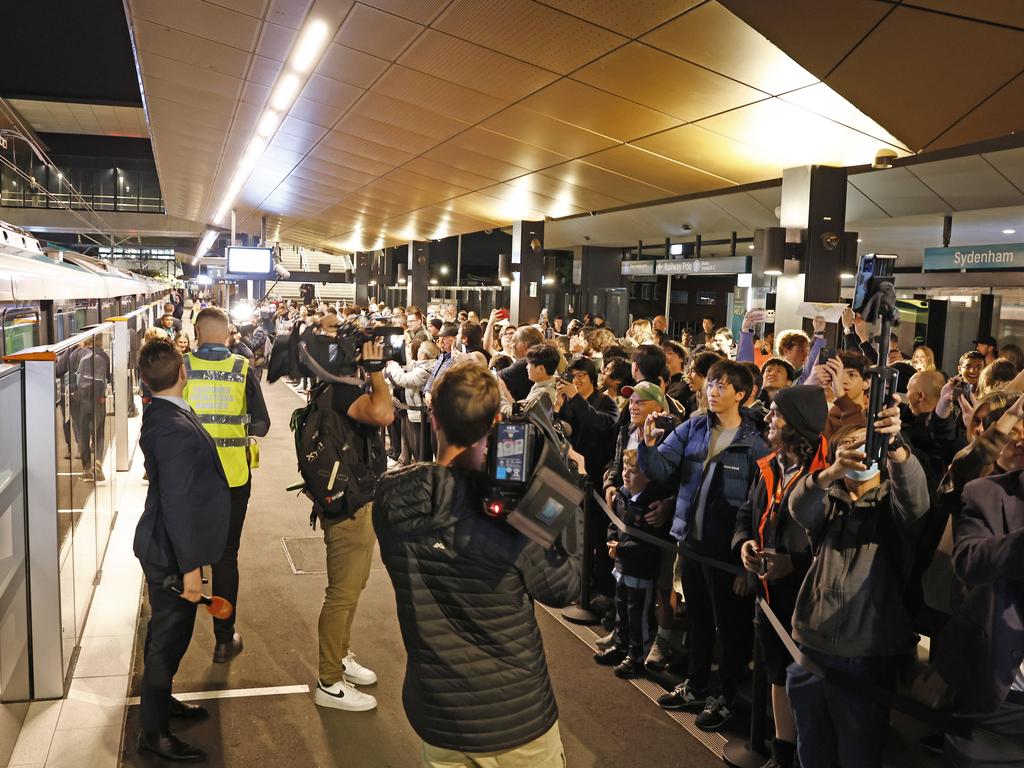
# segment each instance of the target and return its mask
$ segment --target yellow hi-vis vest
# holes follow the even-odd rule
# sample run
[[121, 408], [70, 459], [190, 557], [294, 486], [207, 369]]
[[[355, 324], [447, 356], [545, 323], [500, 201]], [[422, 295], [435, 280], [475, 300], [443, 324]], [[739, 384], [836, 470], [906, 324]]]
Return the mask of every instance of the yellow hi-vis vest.
[[222, 361], [207, 360], [190, 353], [183, 356], [188, 380], [184, 392], [184, 397], [195, 412], [200, 422], [212, 437], [230, 487], [242, 487], [249, 480], [248, 443], [248, 424], [250, 420], [245, 394], [248, 360], [241, 355], [232, 355]]

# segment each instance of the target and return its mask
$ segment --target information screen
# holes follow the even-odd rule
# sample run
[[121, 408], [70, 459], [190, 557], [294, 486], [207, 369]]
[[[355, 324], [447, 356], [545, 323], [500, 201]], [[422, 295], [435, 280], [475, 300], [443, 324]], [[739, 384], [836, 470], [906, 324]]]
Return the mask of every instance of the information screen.
[[511, 482], [523, 482], [526, 464], [526, 435], [527, 425], [523, 423], [510, 423], [500, 422], [497, 426], [498, 432], [496, 447], [495, 480]]
[[268, 275], [273, 272], [272, 248], [259, 248], [235, 246], [228, 246], [227, 251], [227, 274], [251, 274]]

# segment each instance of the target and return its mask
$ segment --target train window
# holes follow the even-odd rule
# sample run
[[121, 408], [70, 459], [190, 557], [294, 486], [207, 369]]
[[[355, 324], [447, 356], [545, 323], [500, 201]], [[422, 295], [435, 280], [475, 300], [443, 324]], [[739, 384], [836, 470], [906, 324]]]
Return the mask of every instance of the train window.
[[7, 307], [0, 314], [0, 324], [2, 331], [3, 354], [12, 354], [39, 345], [40, 326], [38, 310], [27, 307]]

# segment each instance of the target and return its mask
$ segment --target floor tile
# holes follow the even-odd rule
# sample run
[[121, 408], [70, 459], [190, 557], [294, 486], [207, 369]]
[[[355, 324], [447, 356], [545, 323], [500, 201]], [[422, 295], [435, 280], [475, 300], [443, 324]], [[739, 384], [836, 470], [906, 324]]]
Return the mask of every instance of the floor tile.
[[86, 728], [62, 730], [55, 732], [48, 756], [45, 764], [46, 768], [116, 768], [119, 756], [121, 730], [120, 726], [112, 727]]
[[81, 650], [74, 672], [74, 678], [128, 675], [131, 669], [134, 634], [104, 637], [84, 637], [81, 642]]
[[128, 683], [128, 676], [78, 678], [73, 680], [68, 694], [64, 702], [57, 724], [57, 730], [121, 726]]
[[9, 762], [9, 766], [22, 766], [45, 762], [52, 740], [63, 701], [32, 702], [22, 725], [14, 751]]

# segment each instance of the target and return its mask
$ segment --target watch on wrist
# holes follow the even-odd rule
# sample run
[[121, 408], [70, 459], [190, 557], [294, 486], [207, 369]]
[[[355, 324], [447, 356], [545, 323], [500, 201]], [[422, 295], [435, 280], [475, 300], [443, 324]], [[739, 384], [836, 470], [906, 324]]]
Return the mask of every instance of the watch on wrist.
[[909, 446], [903, 438], [901, 434], [897, 433], [887, 447], [887, 454], [894, 454], [902, 448], [906, 449], [909, 454], [910, 450]]

